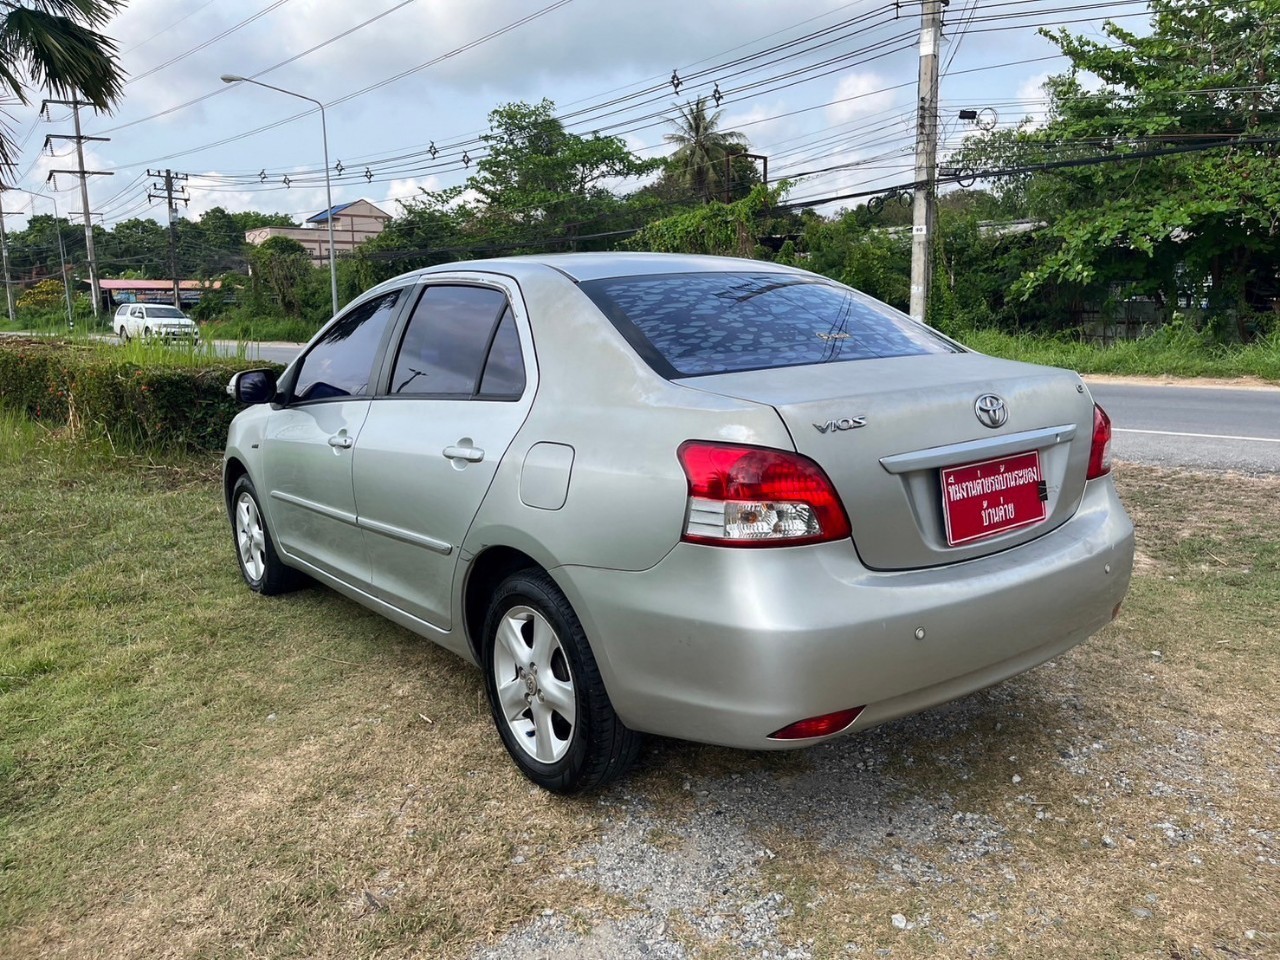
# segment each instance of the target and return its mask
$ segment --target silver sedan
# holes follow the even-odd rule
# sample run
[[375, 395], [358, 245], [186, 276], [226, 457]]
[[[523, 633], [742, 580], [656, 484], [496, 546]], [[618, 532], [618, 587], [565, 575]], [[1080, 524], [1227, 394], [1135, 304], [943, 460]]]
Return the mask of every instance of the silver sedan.
[[248, 405], [231, 425], [225, 456], [225, 492], [241, 573], [253, 591], [277, 594], [310, 577], [480, 665], [498, 733], [521, 772], [545, 788], [568, 793], [598, 786], [621, 774], [635, 759], [643, 732], [757, 750], [807, 746], [952, 699], [1034, 667], [1081, 642], [1113, 619], [1129, 585], [1134, 535], [1110, 477], [1110, 423], [1076, 373], [984, 357], [845, 285], [806, 272], [755, 261], [643, 254], [572, 254], [458, 263], [406, 274], [370, 290], [327, 325], [278, 379], [266, 370], [237, 374], [227, 389]]

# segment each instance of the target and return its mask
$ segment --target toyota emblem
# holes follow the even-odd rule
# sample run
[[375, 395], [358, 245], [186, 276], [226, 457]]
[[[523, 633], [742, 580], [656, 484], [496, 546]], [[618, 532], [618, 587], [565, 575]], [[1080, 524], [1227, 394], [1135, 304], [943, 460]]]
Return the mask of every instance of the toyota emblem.
[[975, 401], [975, 413], [980, 422], [990, 428], [995, 429], [1004, 425], [1008, 418], [1008, 411], [1004, 400], [999, 396], [992, 394], [983, 394]]

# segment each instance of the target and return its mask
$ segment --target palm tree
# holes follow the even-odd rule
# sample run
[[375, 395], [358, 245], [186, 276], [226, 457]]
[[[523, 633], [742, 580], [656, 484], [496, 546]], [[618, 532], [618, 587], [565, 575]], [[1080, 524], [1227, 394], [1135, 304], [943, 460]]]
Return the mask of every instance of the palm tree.
[[725, 158], [744, 151], [748, 145], [747, 138], [740, 132], [718, 130], [721, 111], [708, 115], [707, 97], [701, 97], [678, 108], [680, 117], [669, 122], [675, 131], [664, 136], [666, 142], [678, 145], [670, 160], [672, 173], [691, 191], [700, 195], [707, 202], [723, 187]]
[[[0, 95], [9, 94], [22, 104], [29, 103], [25, 88], [29, 84], [63, 98], [79, 97], [101, 111], [109, 110], [123, 95], [123, 75], [117, 61], [115, 41], [97, 31], [123, 6], [126, 0], [0, 0]], [[0, 122], [0, 184], [10, 172], [18, 156], [9, 128]]]

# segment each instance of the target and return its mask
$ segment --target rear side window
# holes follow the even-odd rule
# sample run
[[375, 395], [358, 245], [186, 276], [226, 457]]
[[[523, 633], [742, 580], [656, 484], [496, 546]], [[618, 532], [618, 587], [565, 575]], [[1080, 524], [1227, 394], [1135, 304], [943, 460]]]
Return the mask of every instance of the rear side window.
[[492, 288], [457, 285], [430, 285], [424, 291], [408, 323], [393, 369], [389, 390], [392, 395], [422, 395], [447, 398], [508, 398], [522, 394], [524, 386], [524, 367], [513, 316], [505, 294]]
[[357, 307], [335, 321], [316, 342], [304, 358], [293, 392], [293, 397], [300, 401], [364, 395], [368, 392], [369, 380], [379, 344], [402, 291], [397, 290], [372, 299]]
[[580, 283], [580, 287], [652, 366], [668, 378], [863, 359], [954, 352], [958, 349], [930, 330], [871, 297], [816, 278], [778, 273], [689, 273], [611, 278]]

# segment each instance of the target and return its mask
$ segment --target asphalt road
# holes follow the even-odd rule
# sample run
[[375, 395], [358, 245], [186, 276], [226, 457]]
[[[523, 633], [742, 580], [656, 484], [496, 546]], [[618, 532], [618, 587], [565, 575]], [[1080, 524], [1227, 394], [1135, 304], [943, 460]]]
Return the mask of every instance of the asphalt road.
[[1104, 407], [1113, 420], [1113, 456], [1118, 460], [1165, 466], [1239, 471], [1252, 474], [1280, 473], [1280, 388], [1247, 388], [1126, 383], [1088, 380], [1094, 399]]
[[[1280, 388], [1248, 388], [1169, 385], [1088, 380], [1093, 397], [1106, 409], [1113, 421], [1113, 456], [1118, 460], [1161, 466], [1238, 471], [1253, 474], [1280, 473]], [[299, 348], [291, 344], [265, 343], [249, 345], [250, 356], [285, 364], [294, 358]], [[232, 351], [235, 344], [225, 344]]]

